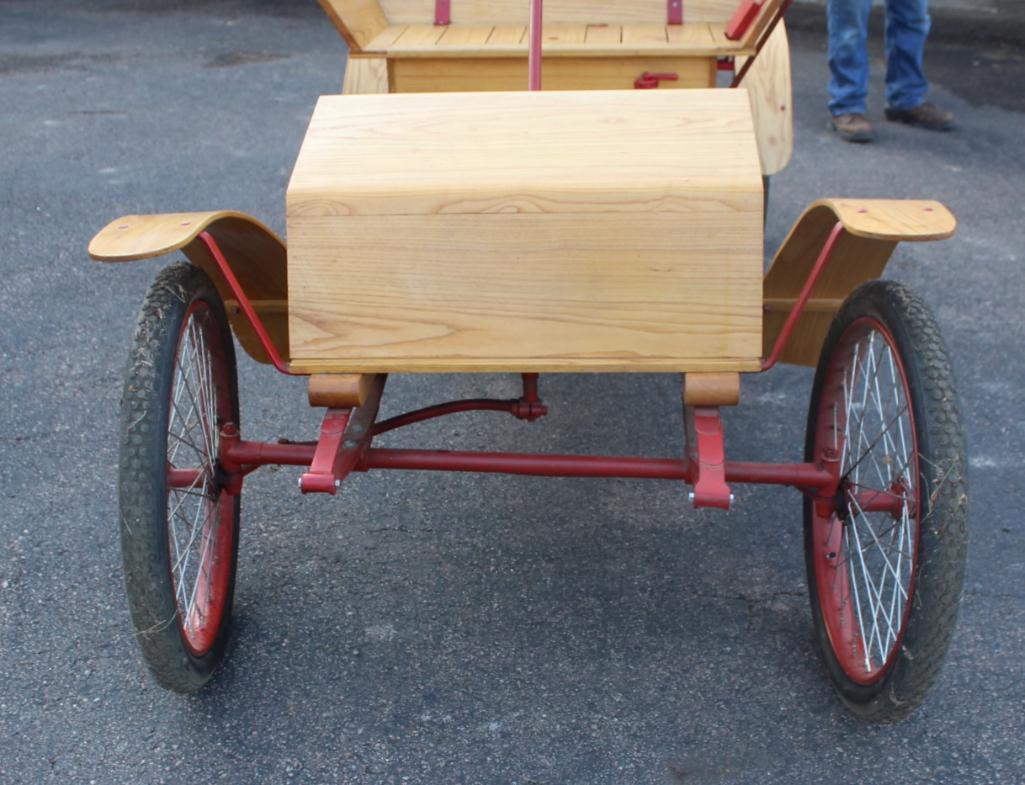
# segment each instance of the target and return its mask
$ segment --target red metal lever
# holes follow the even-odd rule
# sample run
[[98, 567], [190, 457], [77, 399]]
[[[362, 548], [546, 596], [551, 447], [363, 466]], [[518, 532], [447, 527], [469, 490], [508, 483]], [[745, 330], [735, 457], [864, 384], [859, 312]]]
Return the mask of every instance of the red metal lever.
[[654, 73], [645, 71], [635, 80], [634, 85], [635, 89], [653, 89], [658, 88], [660, 81], [675, 81], [679, 78], [677, 73], [673, 72], [664, 72]]

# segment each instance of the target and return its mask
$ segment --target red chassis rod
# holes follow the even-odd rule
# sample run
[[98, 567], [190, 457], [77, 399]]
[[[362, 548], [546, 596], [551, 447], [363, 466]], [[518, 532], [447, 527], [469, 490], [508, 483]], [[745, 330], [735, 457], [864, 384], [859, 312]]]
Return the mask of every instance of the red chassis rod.
[[[510, 474], [523, 476], [673, 480], [691, 483], [693, 471], [686, 459], [665, 459], [628, 456], [601, 456], [377, 448], [371, 447], [366, 452], [362, 461], [354, 467], [354, 471], [385, 470], [437, 471]], [[829, 490], [837, 481], [831, 469], [807, 463], [772, 463], [725, 461], [725, 481], [734, 483], [783, 485], [806, 491]], [[309, 444], [253, 442], [235, 439], [223, 451], [233, 462], [251, 470], [263, 465], [283, 465], [310, 466], [317, 445]], [[853, 495], [866, 512], [883, 511], [900, 514], [901, 496], [870, 489]], [[176, 470], [176, 484], [187, 486], [194, 482], [200, 471]]]
[[[717, 409], [699, 412], [703, 424], [687, 457], [679, 459], [417, 450], [376, 449], [371, 446], [373, 435], [452, 412], [484, 409], [503, 410], [530, 421], [548, 412], [537, 393], [537, 374], [523, 374], [524, 394], [518, 401], [471, 400], [436, 405], [375, 423], [381, 390], [353, 416], [351, 410], [327, 410], [319, 442], [311, 444], [249, 442], [242, 440], [234, 424], [227, 424], [221, 431], [220, 464], [223, 471], [222, 487], [230, 493], [239, 493], [244, 476], [268, 463], [310, 467], [300, 479], [301, 490], [334, 493], [340, 481], [350, 472], [374, 469], [435, 470], [503, 473], [520, 475], [668, 479], [695, 484], [695, 505], [729, 507], [729, 482], [785, 485], [795, 487], [827, 504], [838, 494], [839, 480], [837, 469], [831, 462], [784, 464], [732, 462], [723, 460], [721, 423]], [[844, 228], [839, 221], [830, 233], [768, 357], [761, 363], [762, 372], [771, 369], [780, 357]], [[272, 343], [269, 334], [212, 236], [205, 232], [200, 235], [277, 370], [294, 376]], [[883, 510], [898, 513], [895, 494], [874, 491], [855, 494], [865, 511]], [[170, 487], [187, 487], [198, 480], [199, 470], [169, 469], [166, 480]]]

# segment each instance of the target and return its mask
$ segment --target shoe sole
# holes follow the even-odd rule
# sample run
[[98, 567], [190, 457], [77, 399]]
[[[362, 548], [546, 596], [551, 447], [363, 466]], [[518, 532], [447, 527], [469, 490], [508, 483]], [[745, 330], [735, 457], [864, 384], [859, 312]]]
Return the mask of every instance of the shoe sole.
[[885, 118], [889, 121], [904, 124], [910, 127], [919, 128], [925, 130], [944, 132], [948, 132], [954, 130], [954, 125], [952, 121], [947, 121], [940, 125], [935, 124], [919, 122], [901, 113], [885, 110], [884, 112]]
[[830, 128], [844, 141], [855, 143], [868, 143], [874, 141], [874, 132], [870, 131], [850, 132], [845, 132], [839, 129], [835, 123], [830, 120]]

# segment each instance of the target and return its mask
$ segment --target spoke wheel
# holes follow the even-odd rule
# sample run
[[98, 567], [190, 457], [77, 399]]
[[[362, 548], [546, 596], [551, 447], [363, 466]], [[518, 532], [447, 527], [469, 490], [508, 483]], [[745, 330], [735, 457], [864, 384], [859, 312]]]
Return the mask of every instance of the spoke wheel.
[[876, 281], [862, 287], [849, 298], [834, 321], [820, 359], [810, 406], [806, 455], [808, 461], [827, 460], [838, 466], [841, 484], [834, 500], [805, 503], [805, 547], [813, 615], [823, 656], [835, 686], [848, 707], [867, 718], [882, 721], [900, 719], [919, 705], [936, 677], [952, 633], [963, 580], [965, 556], [966, 488], [958, 409], [945, 349], [929, 310], [898, 284]]
[[163, 686], [180, 691], [193, 691], [206, 683], [221, 658], [228, 638], [238, 541], [239, 498], [222, 487], [223, 472], [218, 462], [219, 432], [226, 423], [239, 423], [234, 349], [223, 306], [207, 275], [197, 268], [182, 263], [163, 270], [154, 283], [140, 313], [123, 396], [120, 486], [122, 551], [129, 604], [138, 641], [149, 668]]

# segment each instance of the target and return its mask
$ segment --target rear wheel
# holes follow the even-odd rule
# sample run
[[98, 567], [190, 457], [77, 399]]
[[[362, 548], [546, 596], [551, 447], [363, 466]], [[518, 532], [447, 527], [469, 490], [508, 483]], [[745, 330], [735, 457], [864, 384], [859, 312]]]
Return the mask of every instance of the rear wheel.
[[867, 719], [883, 722], [902, 718], [919, 706], [936, 678], [953, 633], [965, 568], [967, 495], [959, 411], [945, 347], [929, 309], [903, 287], [892, 282], [874, 281], [862, 286], [848, 298], [832, 324], [819, 361], [809, 411], [806, 460], [837, 460], [842, 481], [835, 501], [805, 500], [805, 552], [813, 616], [822, 655], [837, 693], [851, 710]]
[[238, 538], [239, 497], [225, 490], [217, 454], [220, 428], [239, 419], [235, 354], [230, 331], [221, 300], [205, 272], [188, 264], [176, 264], [159, 273], [141, 309], [130, 357], [122, 402], [120, 479], [119, 483], [122, 553], [127, 593], [137, 640], [150, 670], [163, 686], [181, 692], [195, 691], [208, 680], [224, 652], [229, 632]]

